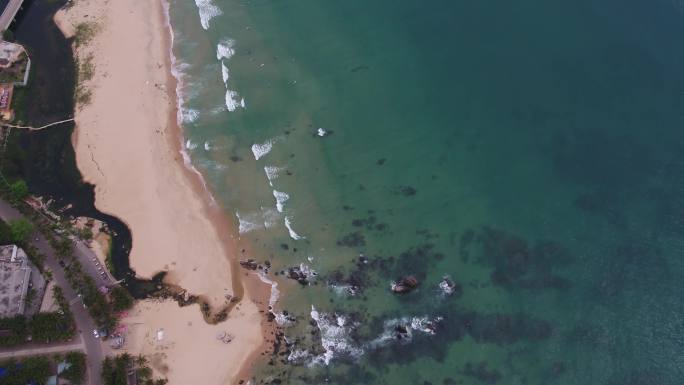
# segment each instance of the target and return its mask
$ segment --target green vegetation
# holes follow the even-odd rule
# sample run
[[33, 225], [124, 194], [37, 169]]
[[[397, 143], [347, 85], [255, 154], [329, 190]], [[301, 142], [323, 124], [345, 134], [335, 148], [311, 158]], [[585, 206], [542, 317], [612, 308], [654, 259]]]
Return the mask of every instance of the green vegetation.
[[98, 31], [99, 27], [97, 23], [93, 22], [84, 22], [77, 25], [75, 29], [74, 44], [76, 48], [81, 46], [86, 45], [90, 42]]
[[79, 385], [84, 383], [84, 380], [86, 368], [86, 355], [81, 352], [71, 352], [66, 354], [65, 359], [71, 366], [61, 373], [60, 377], [69, 381], [73, 385]]
[[125, 353], [112, 358], [106, 357], [103, 363], [102, 378], [105, 385], [127, 385], [127, 375], [129, 371], [135, 371], [138, 380], [138, 384], [143, 385], [163, 385], [169, 382], [165, 379], [154, 379], [152, 376], [152, 371], [148, 364], [147, 360], [144, 356], [140, 356], [133, 358], [130, 354]]
[[89, 54], [83, 61], [78, 63], [78, 78], [79, 82], [87, 81], [92, 79], [94, 75], [94, 70], [95, 68], [93, 62], [94, 57], [93, 54]]
[[94, 234], [93, 233], [91, 228], [90, 227], [86, 227], [81, 230], [79, 235], [80, 235], [81, 238], [86, 240], [90, 240], [92, 239]]
[[44, 384], [52, 373], [50, 369], [51, 365], [51, 361], [48, 357], [42, 356], [24, 358], [20, 360], [12, 359], [0, 362], [0, 366], [8, 371], [0, 380], [3, 385], [24, 385], [32, 383], [40, 384]]
[[86, 87], [82, 84], [80, 84], [76, 87], [75, 94], [75, 100], [77, 105], [81, 107], [87, 105], [91, 102], [92, 96], [92, 91]]
[[12, 241], [15, 243], [23, 243], [29, 236], [33, 231], [33, 225], [27, 220], [22, 218], [22, 219], [11, 220], [9, 223]]
[[23, 83], [24, 77], [29, 63], [29, 59], [26, 53], [22, 53], [21, 55], [10, 67], [1, 69], [0, 72], [0, 82], [5, 83]]
[[22, 200], [26, 198], [29, 194], [29, 190], [27, 185], [25, 181], [20, 179], [10, 185], [10, 191], [13, 198], [17, 200]]
[[8, 29], [8, 30], [3, 31], [2, 35], [2, 39], [6, 41], [13, 42], [15, 41], [15, 37], [13, 31], [12, 31]]
[[134, 300], [127, 290], [119, 286], [117, 286], [112, 289], [110, 293], [112, 300], [112, 307], [115, 312], [118, 312], [130, 309], [134, 305]]
[[60, 308], [58, 312], [42, 313], [37, 313], [32, 318], [27, 318], [22, 315], [9, 318], [0, 318], [0, 335], [0, 346], [5, 347], [18, 345], [27, 341], [30, 335], [32, 341], [45, 343], [59, 341], [67, 341], [74, 337], [75, 333], [75, 324], [67, 302], [60, 287], [55, 286], [53, 293], [56, 301]]

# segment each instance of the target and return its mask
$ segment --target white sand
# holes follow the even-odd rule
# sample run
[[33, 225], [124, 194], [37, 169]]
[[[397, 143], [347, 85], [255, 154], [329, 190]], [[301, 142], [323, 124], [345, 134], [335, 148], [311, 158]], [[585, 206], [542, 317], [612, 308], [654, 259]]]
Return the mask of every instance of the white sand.
[[[234, 290], [231, 270], [237, 249], [231, 235], [236, 233], [227, 226], [222, 214], [208, 205], [209, 194], [203, 190], [200, 178], [185, 167], [179, 150], [181, 140], [175, 118], [175, 81], [170, 75], [169, 34], [160, 0], [78, 0], [73, 8], [57, 13], [55, 20], [68, 37], [79, 23], [96, 22], [98, 31], [89, 43], [78, 48], [77, 56], [82, 61], [92, 54], [95, 68], [93, 79], [84, 84], [92, 91], [91, 102], [76, 109], [76, 129], [73, 139], [78, 166], [85, 180], [95, 185], [96, 205], [99, 210], [116, 216], [127, 224], [132, 233], [131, 267], [142, 277], [150, 277], [160, 270], [169, 271], [170, 282], [206, 299], [215, 310], [226, 304], [228, 295], [243, 296], [238, 311], [231, 311], [228, 321], [214, 327], [205, 323], [197, 306], [182, 308], [171, 302], [156, 304], [145, 302], [136, 306], [135, 321], [141, 323], [128, 338], [127, 347], [132, 353], [159, 353], [161, 348], [148, 340], [151, 331], [164, 327], [169, 338], [163, 349], [163, 362], [170, 368], [167, 373], [171, 384], [222, 384], [234, 377], [240, 365], [262, 342], [259, 312], [239, 282]], [[215, 333], [224, 328], [237, 337], [229, 345], [217, 342]]]

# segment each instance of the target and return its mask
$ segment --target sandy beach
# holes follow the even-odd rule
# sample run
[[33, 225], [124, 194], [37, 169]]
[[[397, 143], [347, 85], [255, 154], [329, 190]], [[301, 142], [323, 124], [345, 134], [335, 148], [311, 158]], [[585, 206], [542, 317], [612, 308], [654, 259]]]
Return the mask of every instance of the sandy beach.
[[[208, 384], [230, 383], [251, 352], [259, 348], [262, 336], [259, 311], [237, 277], [237, 246], [231, 235], [235, 233], [218, 208], [214, 207], [200, 177], [186, 166], [181, 155], [181, 133], [176, 121], [175, 79], [171, 76], [169, 51], [170, 37], [162, 0], [78, 0], [75, 6], [58, 12], [55, 19], [65, 35], [73, 37], [81, 24], [88, 33], [78, 37], [77, 56], [81, 64], [90, 60], [93, 66], [93, 78], [80, 84], [91, 93], [90, 101], [77, 106], [75, 132], [73, 138], [78, 167], [86, 181], [95, 185], [96, 205], [99, 210], [116, 216], [128, 225], [132, 233], [131, 266], [140, 277], [150, 277], [160, 271], [168, 271], [168, 281], [202, 298], [216, 311], [227, 306], [231, 298], [238, 297], [242, 300], [222, 324], [210, 325], [203, 321], [198, 305], [180, 308], [173, 302], [141, 302], [131, 313], [131, 319], [124, 319], [123, 324], [133, 325], [125, 348], [134, 354], [156, 354], [155, 368], [173, 384], [203, 383]], [[149, 339], [152, 332], [161, 328], [167, 331], [163, 345]], [[215, 339], [219, 329], [236, 337], [227, 345]]]

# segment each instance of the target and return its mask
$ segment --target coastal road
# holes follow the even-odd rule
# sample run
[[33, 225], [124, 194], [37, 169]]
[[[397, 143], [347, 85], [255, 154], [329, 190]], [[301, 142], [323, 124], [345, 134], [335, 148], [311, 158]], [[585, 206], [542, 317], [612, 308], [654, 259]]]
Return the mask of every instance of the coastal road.
[[[35, 247], [46, 256], [45, 265], [52, 272], [55, 283], [63, 289], [64, 296], [70, 305], [81, 340], [84, 344], [87, 357], [87, 370], [90, 385], [101, 385], [101, 367], [104, 356], [101, 341], [93, 336], [92, 331], [96, 328], [96, 324], [90, 316], [77, 294], [71, 287], [65, 276], [64, 270], [59, 264], [54, 251], [47, 240], [36, 230], [31, 236]], [[24, 218], [21, 213], [4, 200], [0, 200], [0, 218], [5, 221]], [[75, 246], [74, 253], [84, 264], [84, 270], [89, 273], [93, 269], [87, 269], [84, 260], [88, 261], [94, 256], [92, 252]], [[100, 277], [98, 282], [103, 281], [102, 277], [98, 274], [92, 278]]]
[[10, 25], [21, 7], [23, 3], [23, 0], [10, 0], [2, 12], [0, 16], [0, 32], [5, 31]]

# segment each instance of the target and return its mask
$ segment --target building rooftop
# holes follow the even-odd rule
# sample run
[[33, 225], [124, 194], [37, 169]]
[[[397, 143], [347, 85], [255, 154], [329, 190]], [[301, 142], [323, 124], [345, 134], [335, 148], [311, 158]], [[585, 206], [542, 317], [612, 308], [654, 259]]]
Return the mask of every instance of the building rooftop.
[[0, 317], [12, 317], [18, 314], [23, 314], [25, 305], [25, 297], [28, 291], [31, 269], [28, 264], [28, 260], [27, 256], [23, 250], [15, 245], [8, 245], [6, 246], [0, 246]]

